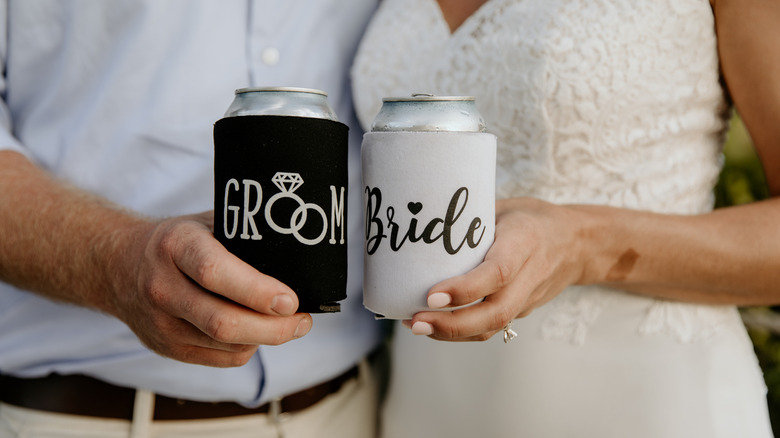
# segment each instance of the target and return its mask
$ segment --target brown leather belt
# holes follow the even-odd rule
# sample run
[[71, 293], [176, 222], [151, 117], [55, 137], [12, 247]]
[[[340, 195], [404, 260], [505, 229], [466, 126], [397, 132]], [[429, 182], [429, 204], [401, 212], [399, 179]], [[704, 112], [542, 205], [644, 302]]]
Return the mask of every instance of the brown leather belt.
[[[0, 401], [16, 406], [38, 410], [75, 415], [132, 420], [135, 390], [131, 388], [120, 387], [83, 375], [64, 375], [53, 374], [46, 377], [29, 379], [0, 375]], [[236, 403], [228, 402], [202, 402], [179, 399], [155, 395], [154, 420], [184, 420], [217, 418], [266, 413], [270, 411], [270, 402], [255, 408], [246, 408]], [[281, 398], [281, 412], [294, 412], [308, 408], [341, 388], [344, 383], [358, 375], [358, 367], [356, 366], [333, 379]]]

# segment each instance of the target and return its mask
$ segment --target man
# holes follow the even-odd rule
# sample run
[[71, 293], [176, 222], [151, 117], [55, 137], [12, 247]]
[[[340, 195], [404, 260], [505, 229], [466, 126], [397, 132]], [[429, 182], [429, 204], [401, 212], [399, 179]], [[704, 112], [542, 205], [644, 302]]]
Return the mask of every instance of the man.
[[350, 124], [350, 179], [359, 188], [359, 131], [353, 117], [346, 73], [358, 39], [376, 3], [371, 0], [267, 0], [241, 1], [129, 0], [106, 2], [42, 0], [8, 0], [1, 3], [4, 131], [0, 132], [0, 280], [0, 416], [0, 436], [64, 429], [98, 430], [112, 436], [161, 436], [172, 427], [189, 427], [187, 422], [166, 420], [206, 419], [186, 433], [223, 436], [249, 429], [261, 436], [365, 436], [373, 431], [375, 392], [366, 366], [355, 367], [379, 344], [379, 329], [361, 305], [360, 190], [351, 189], [349, 203], [350, 249], [348, 295], [340, 313], [319, 315], [296, 313], [298, 298], [286, 285], [251, 268], [226, 251], [211, 234], [212, 210], [213, 124], [227, 108], [237, 87], [280, 85], [323, 89], [341, 120]]

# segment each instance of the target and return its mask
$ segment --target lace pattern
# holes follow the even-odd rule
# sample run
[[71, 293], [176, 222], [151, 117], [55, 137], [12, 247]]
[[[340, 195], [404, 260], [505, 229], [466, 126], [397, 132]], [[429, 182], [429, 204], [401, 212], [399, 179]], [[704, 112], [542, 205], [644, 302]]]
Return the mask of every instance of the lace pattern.
[[585, 342], [588, 328], [598, 317], [605, 306], [609, 306], [611, 301], [614, 297], [599, 287], [570, 287], [549, 303], [544, 311], [544, 321], [540, 330], [541, 339], [567, 341], [575, 345], [581, 345]]
[[644, 297], [629, 295], [620, 291], [598, 286], [573, 286], [568, 288], [543, 308], [538, 310], [542, 315], [542, 323], [540, 329], [540, 336], [543, 340], [568, 342], [574, 345], [581, 345], [586, 342], [588, 329], [602, 313], [603, 310], [611, 306], [632, 303], [643, 309], [644, 316], [638, 322], [637, 333], [642, 336], [664, 335], [672, 338], [681, 343], [704, 342], [718, 334], [720, 330], [733, 324], [741, 324], [741, 319], [735, 307], [692, 304], [649, 299]]
[[[720, 172], [722, 142], [728, 111], [718, 77], [718, 60], [712, 12], [708, 0], [489, 0], [451, 35], [435, 0], [385, 0], [362, 44], [352, 72], [356, 108], [362, 124], [367, 128], [381, 105], [381, 98], [423, 92], [445, 95], [474, 95], [492, 133], [499, 137], [496, 192], [499, 197], [532, 196], [556, 203], [598, 204], [676, 214], [699, 214], [713, 207], [712, 189]], [[546, 340], [565, 337], [575, 344], [584, 342], [588, 327], [611, 301], [610, 294], [598, 288], [570, 288], [550, 303], [542, 334]], [[672, 334], [685, 343], [693, 341], [717, 327], [728, 307], [690, 305], [657, 301], [651, 305], [644, 320], [637, 323], [641, 334]]]

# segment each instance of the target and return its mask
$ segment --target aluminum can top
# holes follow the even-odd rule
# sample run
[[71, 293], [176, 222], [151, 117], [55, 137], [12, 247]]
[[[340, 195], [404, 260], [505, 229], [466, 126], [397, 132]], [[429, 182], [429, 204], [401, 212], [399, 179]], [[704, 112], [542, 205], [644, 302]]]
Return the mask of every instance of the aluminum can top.
[[235, 98], [223, 117], [229, 117], [251, 115], [272, 115], [314, 118], [338, 121], [338, 117], [327, 101], [327, 93], [317, 89], [289, 87], [260, 87], [258, 88], [243, 88], [235, 90]]
[[424, 132], [486, 132], [486, 124], [482, 116], [476, 107], [474, 96], [437, 96], [429, 94], [415, 94], [410, 97], [387, 97], [383, 99], [383, 104], [371, 127], [371, 131], [376, 132], [401, 131]]

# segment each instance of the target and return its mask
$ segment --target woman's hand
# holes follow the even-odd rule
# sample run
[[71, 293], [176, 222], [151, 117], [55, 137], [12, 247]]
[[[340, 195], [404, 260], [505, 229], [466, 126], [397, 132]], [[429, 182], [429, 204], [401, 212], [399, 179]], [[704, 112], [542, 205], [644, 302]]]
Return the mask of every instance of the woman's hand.
[[[428, 301], [431, 308], [455, 307], [485, 298], [483, 302], [451, 312], [420, 312], [407, 322], [416, 333], [443, 340], [484, 340], [501, 330], [512, 318], [525, 316], [572, 284], [609, 284], [630, 292], [664, 299], [711, 304], [746, 305], [776, 305], [780, 300], [777, 289], [780, 239], [780, 200], [774, 199], [693, 216], [665, 215], [605, 207], [562, 207], [531, 199], [511, 199], [497, 203], [496, 239], [483, 263], [467, 274], [443, 281], [429, 290]], [[759, 153], [771, 193], [776, 197], [780, 192], [780, 84], [775, 78], [780, 70], [780, 57], [774, 45], [766, 43], [780, 39], [780, 6], [777, 2], [710, 0], [715, 13], [719, 55], [725, 83]]]
[[417, 335], [428, 335], [438, 340], [461, 341], [487, 340], [514, 318], [525, 316], [571, 285], [599, 284], [654, 298], [694, 303], [721, 305], [776, 305], [780, 299], [777, 289], [780, 258], [777, 248], [780, 241], [780, 199], [772, 199], [696, 215], [672, 215], [603, 206], [560, 206], [529, 198], [516, 198], [497, 203], [495, 240], [483, 263], [464, 275], [445, 280], [432, 287], [427, 295], [429, 308], [439, 309], [464, 305], [484, 299], [481, 303], [449, 312], [420, 312], [404, 323]]
[[588, 237], [581, 226], [584, 216], [581, 211], [530, 198], [515, 198], [497, 202], [495, 241], [481, 264], [466, 274], [445, 280], [432, 287], [428, 295], [428, 306], [435, 309], [465, 305], [484, 298], [479, 304], [449, 312], [420, 312], [404, 324], [412, 327], [413, 333], [450, 341], [479, 341], [488, 339], [515, 318], [525, 316], [560, 293], [564, 288], [579, 281], [584, 271], [584, 242]]

